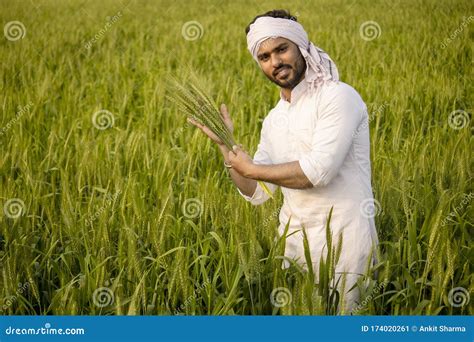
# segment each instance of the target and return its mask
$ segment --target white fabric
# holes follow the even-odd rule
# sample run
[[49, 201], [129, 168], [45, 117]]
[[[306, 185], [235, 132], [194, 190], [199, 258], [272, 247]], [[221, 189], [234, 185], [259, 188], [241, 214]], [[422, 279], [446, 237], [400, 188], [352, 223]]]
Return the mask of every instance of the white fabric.
[[331, 80], [335, 81], [339, 80], [339, 74], [336, 66], [327, 53], [309, 41], [308, 36], [301, 24], [295, 21], [281, 18], [265, 17], [260, 17], [254, 23], [250, 25], [250, 29], [247, 35], [247, 46], [254, 59], [258, 62], [257, 54], [262, 43], [269, 38], [282, 37], [292, 41], [297, 45], [306, 62], [307, 68], [305, 74], [305, 80], [309, 85], [311, 91], [324, 82]]
[[[343, 246], [341, 258], [336, 266], [336, 272], [350, 272], [346, 285], [346, 293], [355, 283], [359, 274], [363, 274], [366, 268], [369, 255], [378, 242], [373, 216], [373, 206], [368, 205], [374, 200], [371, 185], [370, 150], [367, 108], [357, 92], [350, 86], [342, 82], [330, 82], [319, 87], [315, 93], [307, 92], [307, 83], [301, 81], [291, 92], [291, 104], [282, 98], [264, 119], [260, 142], [253, 161], [258, 164], [278, 164], [287, 162], [298, 161], [304, 173], [313, 184], [315, 188], [300, 190], [281, 187], [284, 200], [279, 216], [279, 233], [282, 234], [290, 216], [291, 222], [288, 236], [297, 230], [301, 231], [287, 238], [285, 256], [296, 259], [305, 264], [301, 226], [305, 227], [308, 235], [315, 274], [318, 275], [318, 265], [322, 253], [326, 256], [325, 246], [326, 242], [325, 229], [327, 217], [331, 206], [335, 206], [330, 224], [335, 245], [337, 242], [339, 233], [343, 232]], [[259, 185], [251, 198], [238, 191], [245, 199], [255, 205], [263, 204], [269, 197]], [[359, 296], [357, 289], [345, 294], [346, 303], [345, 308], [347, 313], [358, 304]], [[276, 191], [277, 185], [266, 183], [272, 192]], [[284, 267], [288, 267], [290, 263], [286, 262]], [[366, 210], [372, 211], [367, 215]]]

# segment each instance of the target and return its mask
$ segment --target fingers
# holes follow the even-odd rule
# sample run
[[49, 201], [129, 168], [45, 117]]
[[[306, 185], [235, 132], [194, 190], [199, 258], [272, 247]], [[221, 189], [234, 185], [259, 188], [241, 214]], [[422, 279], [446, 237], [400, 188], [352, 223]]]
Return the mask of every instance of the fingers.
[[234, 128], [232, 120], [229, 113], [226, 105], [225, 104], [221, 104], [220, 108], [220, 112], [223, 120], [226, 126], [231, 133], [233, 133]]
[[232, 148], [233, 149], [229, 151], [229, 154], [233, 154], [235, 157], [239, 151], [239, 147], [237, 145], [233, 145]]
[[246, 154], [248, 154], [248, 152], [244, 149], [242, 144], [237, 144], [239, 145], [233, 145], [232, 150], [229, 152], [231, 152], [235, 155], [236, 155], [240, 152]]
[[202, 125], [193, 119], [188, 117], [187, 120], [188, 122], [197, 127], [201, 129], [202, 130], [205, 126]]
[[229, 116], [228, 110], [225, 104], [221, 104], [220, 109], [220, 111], [222, 115], [224, 118], [228, 118]]
[[209, 138], [213, 141], [219, 144], [223, 144], [222, 143], [218, 137], [206, 126], [197, 122], [197, 121], [191, 118], [187, 118], [187, 121], [193, 125], [200, 129], [201, 133], [202, 132]]
[[248, 154], [248, 153], [244, 148], [242, 144], [237, 144], [239, 145], [233, 145], [233, 152], [237, 154], [240, 151]]
[[187, 120], [187, 122], [193, 125], [197, 126], [198, 123], [191, 118], [188, 117]]
[[221, 104], [220, 111], [222, 116], [224, 120], [225, 121], [227, 121], [230, 125], [232, 122], [232, 121], [226, 105], [225, 104]]

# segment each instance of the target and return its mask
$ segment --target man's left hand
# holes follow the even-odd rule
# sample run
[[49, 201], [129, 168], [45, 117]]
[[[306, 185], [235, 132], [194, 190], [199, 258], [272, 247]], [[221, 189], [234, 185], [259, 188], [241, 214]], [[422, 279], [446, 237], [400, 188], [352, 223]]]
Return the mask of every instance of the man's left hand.
[[241, 146], [233, 145], [233, 151], [229, 151], [229, 156], [228, 154], [230, 164], [231, 164], [233, 169], [243, 176], [251, 179], [252, 171], [255, 165], [252, 158], [248, 154], [247, 152], [243, 150]]

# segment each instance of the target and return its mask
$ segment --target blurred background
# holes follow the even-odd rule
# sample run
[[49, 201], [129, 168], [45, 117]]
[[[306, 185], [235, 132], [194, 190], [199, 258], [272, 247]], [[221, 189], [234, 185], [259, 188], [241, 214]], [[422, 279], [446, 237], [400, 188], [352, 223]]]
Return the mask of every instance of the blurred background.
[[372, 181], [375, 197], [376, 223], [380, 239], [380, 262], [360, 285], [362, 302], [352, 314], [472, 314], [472, 158], [472, 49], [474, 4], [466, 0], [343, 1], [339, 0], [297, 1], [78, 1], [5, 1], [0, 2], [1, 36], [0, 124], [0, 314], [205, 314], [335, 314], [335, 304], [327, 284], [313, 284], [300, 266], [281, 269], [282, 242], [277, 237], [277, 221], [282, 195], [255, 208], [240, 197], [226, 172], [217, 148], [187, 121], [174, 105], [165, 100], [168, 75], [177, 75], [187, 66], [203, 76], [216, 103], [226, 103], [234, 121], [236, 138], [252, 155], [256, 149], [263, 119], [279, 98], [278, 88], [267, 80], [247, 51], [245, 28], [256, 15], [275, 9], [287, 9], [298, 18], [315, 44], [325, 50], [337, 64], [341, 80], [353, 86], [368, 105], [371, 140]]

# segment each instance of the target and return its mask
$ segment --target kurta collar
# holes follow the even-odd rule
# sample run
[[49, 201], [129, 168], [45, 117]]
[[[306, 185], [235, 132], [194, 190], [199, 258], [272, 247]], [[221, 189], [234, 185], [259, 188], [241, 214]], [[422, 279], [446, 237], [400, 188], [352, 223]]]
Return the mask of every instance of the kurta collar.
[[[305, 76], [296, 87], [292, 89], [291, 94], [291, 103], [294, 103], [306, 92], [309, 86], [309, 85]], [[289, 104], [291, 104], [290, 103], [284, 96], [281, 90], [280, 91], [280, 99]], [[310, 76], [312, 75], [310, 74], [315, 72], [310, 68], [308, 75], [309, 76]], [[311, 79], [311, 77], [307, 78]]]

